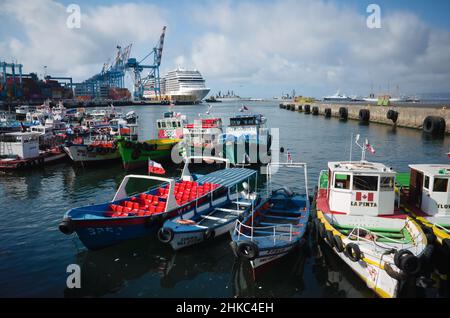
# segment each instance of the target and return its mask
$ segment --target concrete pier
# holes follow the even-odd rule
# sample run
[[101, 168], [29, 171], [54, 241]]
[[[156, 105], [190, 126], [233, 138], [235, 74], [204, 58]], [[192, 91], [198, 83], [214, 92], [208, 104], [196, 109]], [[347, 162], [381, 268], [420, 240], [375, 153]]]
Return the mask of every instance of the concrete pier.
[[381, 106], [366, 104], [341, 104], [313, 103], [304, 105], [293, 103], [281, 103], [279, 108], [301, 112], [305, 112], [305, 107], [314, 115], [319, 115], [327, 117], [333, 117], [346, 120], [347, 119], [356, 120], [367, 123], [374, 122], [394, 126], [411, 128], [423, 130], [428, 133], [439, 134], [446, 134], [450, 133], [450, 108], [444, 107], [426, 107], [417, 105], [411, 106], [404, 105], [400, 106]]

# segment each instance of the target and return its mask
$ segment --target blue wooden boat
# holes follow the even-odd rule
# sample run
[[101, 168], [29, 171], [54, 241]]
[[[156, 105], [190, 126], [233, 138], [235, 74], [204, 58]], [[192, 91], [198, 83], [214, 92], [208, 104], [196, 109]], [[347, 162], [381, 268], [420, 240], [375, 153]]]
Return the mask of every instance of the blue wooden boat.
[[[166, 221], [163, 226], [158, 232], [158, 237], [161, 242], [166, 243], [170, 243], [171, 247], [175, 250], [212, 240], [215, 238], [228, 233], [234, 228], [237, 220], [243, 220], [259, 200], [259, 196], [254, 193], [251, 194], [248, 190], [248, 183], [244, 183], [244, 190], [239, 194], [236, 184], [235, 190], [230, 188], [223, 202], [217, 205], [199, 212], [195, 211], [191, 217], [184, 215], [178, 216]], [[249, 181], [251, 177], [255, 176], [257, 172], [253, 170], [246, 170], [246, 174], [241, 177], [247, 177]]]
[[234, 254], [239, 258], [249, 260], [254, 269], [280, 258], [286, 255], [303, 242], [310, 214], [310, 204], [307, 187], [307, 171], [306, 164], [298, 163], [276, 163], [268, 165], [269, 179], [270, 181], [270, 170], [275, 166], [281, 166], [295, 168], [304, 168], [305, 178], [305, 193], [295, 193], [286, 187], [278, 189], [274, 191], [242, 221], [237, 220], [232, 236], [233, 241], [231, 244]]
[[[60, 231], [68, 235], [75, 232], [86, 247], [93, 250], [99, 249], [133, 239], [155, 234], [165, 220], [179, 215], [188, 214], [215, 206], [227, 193], [229, 188], [246, 179], [252, 170], [241, 168], [229, 168], [229, 161], [225, 168], [205, 175], [193, 174], [189, 172], [188, 165], [190, 160], [186, 160], [181, 178], [172, 179], [152, 176], [138, 175], [126, 175], [112, 201], [100, 204], [90, 205], [72, 209], [66, 212], [59, 226]], [[145, 192], [128, 196], [125, 190], [128, 183], [132, 179], [146, 179], [164, 182], [160, 186], [156, 186]], [[224, 161], [223, 158], [208, 157], [209, 160]]]

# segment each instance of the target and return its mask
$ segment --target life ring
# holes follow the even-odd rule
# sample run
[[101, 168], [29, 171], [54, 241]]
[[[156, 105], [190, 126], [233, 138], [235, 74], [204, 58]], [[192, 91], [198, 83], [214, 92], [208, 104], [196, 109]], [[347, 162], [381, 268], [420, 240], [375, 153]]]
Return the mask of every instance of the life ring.
[[174, 233], [172, 229], [170, 228], [166, 228], [162, 227], [164, 228], [159, 229], [157, 235], [158, 239], [163, 243], [170, 243], [172, 240], [174, 236]]
[[407, 275], [401, 271], [399, 272], [396, 271], [387, 263], [384, 264], [384, 269], [389, 276], [399, 281], [403, 281], [407, 279]]
[[259, 253], [259, 249], [258, 247], [254, 242], [250, 241], [244, 241], [242, 242], [241, 242], [237, 245], [236, 252], [239, 258], [250, 260], [253, 260], [258, 257]]
[[334, 246], [338, 252], [342, 253], [345, 250], [344, 245], [340, 236], [338, 235], [334, 235]]
[[207, 241], [211, 240], [215, 238], [215, 231], [212, 229], [207, 229], [204, 234], [203, 237], [205, 241]]
[[132, 153], [131, 156], [133, 160], [137, 160], [141, 155], [141, 150], [137, 148], [135, 148]]
[[347, 256], [350, 260], [354, 262], [357, 262], [362, 259], [360, 258], [362, 257], [360, 249], [358, 245], [353, 243], [350, 243], [346, 245], [345, 250]]
[[397, 267], [402, 270], [407, 274], [410, 275], [414, 275], [418, 273], [421, 267], [419, 258], [414, 255], [411, 251], [404, 249], [397, 251], [395, 255], [394, 256], [394, 262]]

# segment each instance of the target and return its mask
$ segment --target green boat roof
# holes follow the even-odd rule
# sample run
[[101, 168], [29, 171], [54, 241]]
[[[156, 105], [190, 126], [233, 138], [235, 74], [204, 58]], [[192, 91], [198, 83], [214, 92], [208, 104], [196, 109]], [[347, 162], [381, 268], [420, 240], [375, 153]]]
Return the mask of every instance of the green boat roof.
[[398, 172], [396, 175], [396, 182], [398, 186], [405, 187], [409, 187], [410, 183], [410, 173], [408, 172]]

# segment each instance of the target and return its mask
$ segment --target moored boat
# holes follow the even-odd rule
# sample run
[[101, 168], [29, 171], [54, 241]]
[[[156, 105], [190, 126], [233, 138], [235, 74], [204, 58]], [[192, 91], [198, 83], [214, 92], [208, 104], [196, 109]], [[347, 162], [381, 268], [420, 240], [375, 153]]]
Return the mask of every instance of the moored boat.
[[40, 134], [33, 132], [15, 132], [13, 133], [6, 133], [1, 136], [0, 141], [0, 169], [24, 169], [49, 164], [64, 159], [66, 155], [60, 146], [56, 145], [52, 147], [47, 147], [44, 149], [40, 149], [40, 145], [39, 140]]
[[[66, 234], [76, 233], [84, 245], [89, 249], [98, 249], [117, 244], [124, 241], [155, 234], [165, 220], [183, 214], [192, 213], [196, 209], [200, 211], [222, 201], [228, 189], [240, 181], [241, 168], [231, 168], [204, 175], [191, 174], [188, 169], [189, 161], [186, 161], [182, 176], [178, 178], [168, 178], [140, 175], [127, 175], [123, 180], [112, 201], [72, 209], [66, 212], [62, 221], [59, 226], [60, 231]], [[129, 196], [126, 192], [126, 187], [131, 179], [142, 179], [163, 182], [163, 184], [153, 187], [149, 190], [141, 193]], [[190, 193], [188, 197], [177, 198], [178, 191], [183, 185], [197, 188], [196, 192]]]
[[421, 258], [427, 256], [427, 238], [419, 225], [411, 218], [396, 207], [396, 197], [394, 189], [396, 171], [380, 163], [373, 163], [364, 160], [364, 153], [368, 144], [367, 140], [363, 148], [362, 161], [342, 162], [328, 162], [328, 169], [320, 173], [318, 188], [315, 199], [317, 214], [315, 225], [318, 234], [350, 268], [379, 296], [388, 298], [397, 297], [402, 282], [420, 271]]
[[268, 198], [264, 200], [242, 221], [238, 220], [232, 233], [232, 241], [231, 246], [236, 257], [246, 260], [249, 260], [253, 268], [256, 269], [286, 255], [292, 251], [298, 246], [305, 242], [304, 236], [307, 226], [310, 214], [310, 206], [307, 183], [307, 166], [303, 163], [269, 163], [268, 168], [269, 181], [271, 177], [272, 169], [281, 167], [298, 169], [299, 168], [304, 168], [304, 188], [302, 192], [295, 193], [290, 189], [285, 187], [272, 191]]
[[428, 236], [433, 239], [436, 238], [436, 243], [444, 249], [450, 256], [450, 189], [449, 185], [450, 173], [450, 165], [442, 164], [416, 164], [410, 166], [410, 173], [406, 173], [406, 178], [401, 182], [397, 182], [401, 198], [401, 207], [427, 228], [428, 232], [430, 232], [435, 236]]
[[220, 148], [224, 157], [230, 160], [231, 164], [265, 164], [269, 163], [271, 159], [270, 152], [272, 138], [268, 128], [266, 126], [267, 119], [262, 114], [244, 114], [242, 115], [236, 115], [230, 119], [230, 124], [226, 129], [226, 133], [220, 136], [219, 140]]
[[[256, 171], [244, 168], [239, 171], [239, 180], [235, 179], [235, 187], [229, 187], [225, 200], [221, 203], [199, 212], [195, 210], [192, 215], [181, 215], [166, 221], [163, 226], [158, 232], [158, 237], [161, 242], [166, 243], [170, 243], [171, 247], [176, 250], [211, 240], [227, 233], [234, 228], [235, 223], [238, 219], [242, 220], [244, 217], [258, 201], [258, 196], [249, 192], [249, 186], [250, 179], [255, 179]], [[185, 197], [198, 190], [195, 188], [188, 188], [181, 185], [177, 195], [181, 199], [184, 195]], [[239, 182], [246, 181], [243, 185], [244, 190], [240, 194], [238, 190]], [[223, 160], [229, 165], [228, 160], [224, 159]]]

